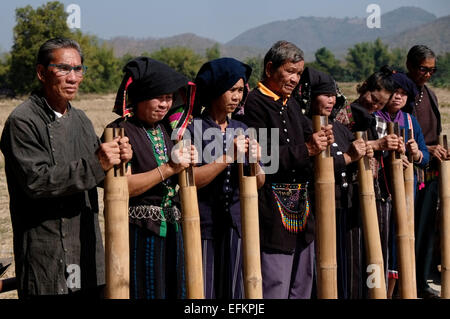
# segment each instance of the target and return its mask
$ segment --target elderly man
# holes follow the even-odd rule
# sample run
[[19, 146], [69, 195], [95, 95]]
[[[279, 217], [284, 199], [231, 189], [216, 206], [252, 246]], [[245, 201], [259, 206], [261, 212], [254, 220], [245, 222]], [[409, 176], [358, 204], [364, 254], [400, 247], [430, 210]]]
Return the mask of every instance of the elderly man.
[[424, 137], [426, 145], [431, 156], [429, 165], [423, 170], [419, 168], [419, 188], [416, 199], [416, 212], [415, 216], [416, 224], [416, 232], [415, 236], [416, 244], [416, 259], [417, 289], [418, 297], [425, 298], [438, 298], [439, 293], [428, 285], [427, 280], [429, 276], [432, 260], [435, 235], [438, 231], [435, 226], [438, 207], [438, 162], [450, 158], [446, 149], [438, 144], [439, 136], [442, 130], [441, 121], [437, 98], [434, 93], [426, 84], [436, 71], [436, 58], [434, 52], [426, 46], [422, 45], [415, 45], [409, 50], [406, 63], [408, 71], [408, 75], [417, 86], [419, 93], [416, 99], [413, 109], [408, 111], [415, 115], [421, 127]]
[[[285, 41], [279, 41], [273, 45], [264, 58], [264, 70], [262, 79], [257, 88], [250, 92], [245, 104], [242, 120], [249, 126], [259, 130], [260, 143], [264, 154], [279, 153], [278, 172], [266, 175], [266, 183], [259, 191], [259, 203], [263, 292], [264, 298], [311, 298], [314, 268], [314, 219], [310, 211], [312, 201], [309, 195], [313, 175], [311, 157], [318, 154], [334, 141], [331, 124], [324, 127], [322, 131], [312, 134], [312, 124], [300, 111], [300, 107], [291, 94], [299, 82], [304, 66], [303, 52], [292, 43]], [[267, 141], [261, 141], [261, 129], [267, 129]], [[278, 129], [279, 140], [272, 140], [273, 128]]]
[[99, 296], [104, 281], [104, 253], [98, 219], [98, 199], [96, 187], [104, 180], [106, 170], [123, 161], [131, 160], [132, 152], [127, 138], [117, 138], [112, 142], [100, 144], [90, 121], [83, 112], [73, 107], [69, 102], [75, 97], [86, 69], [79, 44], [72, 40], [57, 38], [46, 41], [39, 49], [36, 71], [42, 89], [32, 93], [28, 100], [18, 106], [8, 117], [2, 134], [0, 146], [5, 158], [5, 168], [10, 198], [10, 210], [13, 229], [15, 262], [19, 299], [43, 295]]

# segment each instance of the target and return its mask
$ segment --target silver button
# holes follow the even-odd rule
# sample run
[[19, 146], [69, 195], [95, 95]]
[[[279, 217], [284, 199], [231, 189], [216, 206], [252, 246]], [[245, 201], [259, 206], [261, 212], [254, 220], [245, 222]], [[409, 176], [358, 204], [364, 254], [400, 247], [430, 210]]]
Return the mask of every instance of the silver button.
[[344, 154], [340, 151], [339, 151], [335, 154], [340, 155]]
[[342, 186], [345, 188], [349, 187], [348, 186], [348, 183], [345, 182], [345, 184], [344, 182]]
[[296, 182], [296, 179], [293, 179], [293, 182]]
[[333, 143], [332, 146], [337, 147], [338, 146], [337, 143]]
[[295, 173], [297, 171], [294, 169], [293, 168], [292, 173]]
[[285, 125], [286, 121], [285, 120], [282, 121]]
[[344, 173], [343, 171], [341, 174], [342, 177], [345, 177], [346, 175], [345, 171]]
[[288, 142], [290, 142], [290, 139], [288, 138], [285, 140]]
[[230, 179], [226, 179], [226, 182], [229, 183], [230, 181]]
[[285, 132], [287, 132], [287, 129], [284, 129]]

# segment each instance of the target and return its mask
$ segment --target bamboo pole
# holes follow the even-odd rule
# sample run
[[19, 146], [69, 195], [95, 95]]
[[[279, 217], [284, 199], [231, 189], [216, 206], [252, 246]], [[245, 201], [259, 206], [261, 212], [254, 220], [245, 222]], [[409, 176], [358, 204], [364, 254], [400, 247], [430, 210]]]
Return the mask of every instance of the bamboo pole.
[[[125, 175], [124, 165], [120, 165], [120, 168], [115, 167], [110, 169], [107, 173], [104, 183], [104, 204], [105, 226], [105, 273], [106, 277], [105, 298], [110, 299], [129, 299], [129, 266], [130, 262], [129, 251], [129, 232], [128, 209], [128, 202], [129, 198], [127, 177]], [[124, 136], [123, 128], [121, 129], [106, 128], [104, 134], [106, 142], [112, 141], [115, 136]]]
[[[441, 218], [441, 291], [441, 299], [450, 299], [450, 160], [446, 160], [439, 163], [439, 178], [440, 196]], [[440, 144], [448, 150], [447, 140], [447, 136], [440, 136]]]
[[[204, 299], [203, 267], [202, 262], [201, 231], [200, 233], [200, 218], [197, 195], [197, 189], [195, 185], [194, 175], [192, 166], [179, 173], [179, 181], [182, 212], [182, 222], [184, 246], [186, 275], [187, 299]], [[184, 147], [190, 147], [190, 141], [186, 140], [182, 140], [178, 143], [184, 143]]]
[[[249, 158], [250, 172], [249, 176], [244, 176], [244, 170], [243, 163], [238, 163], [239, 173], [240, 200], [241, 214], [242, 239], [243, 257], [244, 290], [246, 299], [263, 299], [262, 286], [262, 279], [260, 253], [259, 219], [258, 214], [258, 196], [256, 176], [256, 164], [254, 160]], [[250, 141], [254, 140], [254, 136], [250, 136]]]
[[[318, 267], [317, 274], [318, 299], [337, 299], [337, 273], [336, 250], [336, 220], [335, 197], [335, 187], [333, 159], [329, 154], [329, 148], [315, 156], [315, 203], [316, 225], [316, 231], [317, 263]], [[328, 124], [328, 118], [324, 116], [313, 115], [313, 126], [314, 132], [320, 131], [321, 127]]]
[[[398, 263], [400, 295], [402, 299], [414, 299], [413, 286], [412, 269], [410, 264], [411, 260], [410, 245], [410, 237], [408, 223], [406, 204], [402, 159], [398, 158], [398, 153], [395, 151], [391, 151], [390, 158], [391, 188], [393, 200], [393, 210], [395, 214], [396, 224], [397, 257]], [[394, 123], [390, 122], [388, 124], [388, 134], [394, 134]]]
[[[370, 299], [387, 299], [386, 285], [384, 269], [384, 265], [378, 221], [372, 172], [368, 157], [364, 157], [358, 160], [359, 201], [362, 214], [362, 222], [366, 255], [366, 261], [368, 266], [367, 271], [373, 271], [367, 281], [368, 290]], [[356, 139], [363, 138], [367, 141], [367, 136], [365, 132], [356, 132]]]
[[[412, 281], [413, 297], [417, 299], [416, 271], [415, 252], [415, 248], [414, 217], [415, 213], [414, 208], [415, 197], [414, 180], [414, 168], [413, 159], [410, 151], [408, 157], [409, 165], [404, 171], [405, 196], [406, 202], [407, 222], [408, 226], [410, 247], [410, 255], [411, 257], [410, 264], [412, 271]], [[402, 136], [405, 142], [405, 129], [402, 129]], [[412, 134], [412, 130], [409, 130], [408, 136], [413, 138]]]

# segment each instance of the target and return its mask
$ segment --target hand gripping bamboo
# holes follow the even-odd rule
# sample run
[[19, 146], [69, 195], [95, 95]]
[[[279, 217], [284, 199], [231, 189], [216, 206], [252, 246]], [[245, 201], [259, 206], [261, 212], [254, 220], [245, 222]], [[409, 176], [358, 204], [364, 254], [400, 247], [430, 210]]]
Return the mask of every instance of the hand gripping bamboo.
[[[182, 211], [182, 226], [184, 245], [185, 263], [187, 294], [187, 299], [204, 299], [203, 273], [200, 222], [197, 194], [197, 189], [195, 185], [194, 175], [192, 165], [179, 173], [180, 194]], [[178, 143], [182, 143], [186, 147], [190, 147], [190, 140], [182, 140]]]
[[[372, 271], [368, 278], [366, 283], [368, 288], [370, 299], [387, 299], [386, 282], [384, 272], [384, 264], [382, 252], [376, 205], [373, 179], [373, 175], [368, 158], [365, 156], [358, 160], [358, 171], [359, 193], [359, 198], [362, 218], [362, 222], [366, 255], [367, 271]], [[356, 139], [363, 138], [367, 141], [366, 132], [356, 132]]]
[[[238, 156], [240, 160], [238, 161], [239, 175], [240, 199], [242, 234], [243, 258], [244, 291], [246, 299], [263, 299], [262, 288], [262, 276], [261, 271], [260, 248], [259, 223], [258, 210], [258, 196], [256, 176], [256, 159], [249, 157], [250, 172], [249, 176], [244, 176], [243, 158]], [[250, 144], [254, 140], [254, 136], [250, 136]]]
[[[414, 281], [412, 277], [413, 273], [411, 265], [411, 257], [410, 234], [408, 224], [405, 193], [402, 159], [398, 158], [398, 153], [395, 151], [391, 151], [390, 157], [391, 189], [393, 201], [393, 211], [395, 215], [396, 225], [397, 258], [398, 262], [399, 282], [400, 295], [402, 299], [415, 299], [413, 285]], [[394, 122], [388, 122], [388, 134], [394, 134]]]
[[[417, 298], [416, 272], [415, 251], [414, 214], [415, 216], [414, 207], [414, 196], [415, 192], [414, 185], [414, 168], [413, 159], [410, 151], [408, 157], [409, 164], [408, 166], [404, 171], [404, 177], [407, 218], [408, 230], [409, 234], [410, 250], [410, 255], [411, 257], [410, 264], [412, 271], [412, 279], [413, 281], [412, 285], [413, 293], [414, 298]], [[405, 129], [402, 129], [402, 136], [405, 142]], [[409, 130], [408, 136], [413, 139], [412, 131], [413, 130]]]
[[[329, 146], [326, 150], [315, 156], [315, 165], [314, 169], [315, 179], [315, 205], [316, 227], [316, 257], [318, 268], [317, 270], [318, 282], [317, 286], [319, 299], [337, 299], [337, 272], [336, 249], [336, 224], [335, 191], [334, 168], [333, 158], [330, 155]], [[313, 115], [313, 128], [314, 132], [320, 131], [322, 126], [328, 125], [328, 118], [325, 116]]]
[[[441, 219], [441, 298], [446, 299], [450, 299], [450, 160], [446, 160], [439, 163], [439, 181], [440, 197]], [[449, 152], [447, 142], [447, 136], [440, 136], [440, 144], [447, 149], [447, 153]]]
[[[105, 298], [110, 299], [129, 299], [129, 266], [130, 262], [129, 251], [129, 235], [128, 204], [129, 198], [127, 178], [125, 174], [124, 164], [118, 168], [114, 167], [107, 172], [104, 184], [104, 206], [105, 228], [105, 273], [106, 277]], [[115, 136], [124, 136], [123, 128], [106, 128], [104, 134], [106, 143], [112, 141]]]

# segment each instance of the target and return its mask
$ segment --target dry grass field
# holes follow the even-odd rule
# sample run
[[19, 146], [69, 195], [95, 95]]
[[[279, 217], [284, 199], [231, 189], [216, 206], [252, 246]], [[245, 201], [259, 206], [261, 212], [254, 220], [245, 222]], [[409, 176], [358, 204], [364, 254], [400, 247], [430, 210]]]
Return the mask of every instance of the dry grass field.
[[[118, 117], [111, 112], [115, 97], [114, 93], [107, 95], [89, 95], [81, 96], [73, 102], [74, 106], [85, 111], [87, 115], [92, 121], [98, 136], [102, 134], [105, 126]], [[12, 236], [12, 231], [9, 212], [9, 199], [4, 169], [4, 160], [0, 152], [0, 258], [13, 257]], [[450, 136], [450, 89], [434, 89], [437, 95], [440, 103], [444, 133]], [[22, 99], [0, 99], [0, 131], [2, 131], [5, 121], [12, 110], [24, 100]], [[356, 98], [356, 83], [341, 83], [340, 87], [350, 102]], [[5, 298], [17, 298], [17, 293], [16, 291], [0, 294], [0, 299]], [[3, 278], [15, 277], [13, 264]], [[101, 188], [99, 188], [99, 202], [101, 206], [101, 212], [103, 207], [103, 193]], [[100, 223], [103, 228], [103, 215], [100, 213]]]

